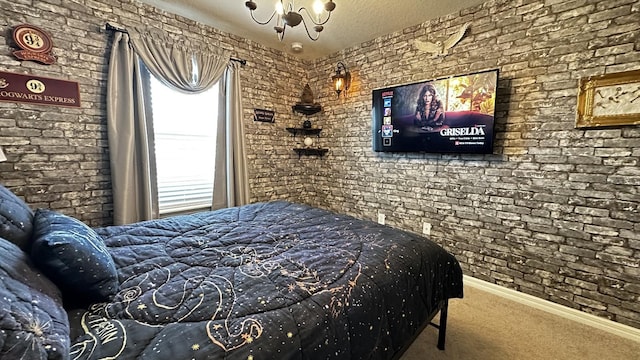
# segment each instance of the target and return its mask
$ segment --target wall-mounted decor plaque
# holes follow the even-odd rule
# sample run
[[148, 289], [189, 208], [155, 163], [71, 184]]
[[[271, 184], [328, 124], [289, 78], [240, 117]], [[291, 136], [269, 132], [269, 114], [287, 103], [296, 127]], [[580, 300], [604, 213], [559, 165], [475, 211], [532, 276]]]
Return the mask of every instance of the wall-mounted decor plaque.
[[640, 125], [640, 70], [629, 71], [590, 77], [580, 80], [579, 89], [577, 111], [576, 128], [582, 128], [627, 125]]
[[50, 37], [44, 30], [31, 25], [23, 24], [15, 27], [13, 31], [13, 39], [17, 46], [22, 49], [13, 52], [14, 56], [21, 60], [27, 60], [36, 61], [45, 64], [50, 65], [55, 63], [56, 58], [50, 54], [53, 45]]
[[267, 122], [274, 122], [274, 116], [275, 112], [271, 110], [261, 109], [254, 109], [254, 121]]
[[61, 106], [76, 107], [80, 107], [80, 101], [79, 84], [74, 82], [31, 75], [6, 72], [0, 71], [0, 101], [17, 102], [34, 103]]

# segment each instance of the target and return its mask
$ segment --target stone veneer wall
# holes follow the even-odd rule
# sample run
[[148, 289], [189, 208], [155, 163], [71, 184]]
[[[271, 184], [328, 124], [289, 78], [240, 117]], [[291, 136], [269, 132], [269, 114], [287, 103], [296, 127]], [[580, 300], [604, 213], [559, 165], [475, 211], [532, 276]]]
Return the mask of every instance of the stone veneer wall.
[[[327, 157], [319, 162], [309, 175], [307, 203], [373, 220], [383, 212], [388, 225], [420, 233], [424, 222], [431, 224], [431, 238], [455, 254], [468, 275], [640, 328], [640, 127], [632, 126], [586, 130], [575, 129], [578, 78], [640, 68], [640, 3], [636, 0], [595, 1], [523, 0], [497, 0], [390, 34], [316, 61], [311, 81], [326, 81], [323, 139], [330, 149]], [[417, 153], [374, 153], [371, 148], [371, 89], [495, 68], [500, 69], [496, 121], [497, 139], [493, 155], [448, 155]], [[467, 21], [472, 23], [466, 37], [445, 57], [434, 59], [419, 53], [411, 43], [414, 39], [435, 41], [446, 37]], [[347, 97], [338, 99], [330, 92], [329, 76], [340, 60], [353, 72], [354, 84]]]
[[[306, 66], [302, 61], [256, 43], [134, 1], [62, 1], [55, 0], [35, 1], [16, 1], [0, 0], [0, 32], [0, 70], [49, 77], [79, 82], [82, 107], [78, 109], [5, 102], [0, 102], [0, 142], [9, 160], [0, 164], [0, 182], [25, 199], [31, 206], [52, 208], [76, 217], [93, 226], [109, 225], [112, 221], [112, 201], [106, 125], [106, 83], [112, 33], [103, 29], [107, 21], [126, 26], [144, 25], [161, 28], [174, 37], [180, 36], [196, 44], [203, 40], [231, 50], [234, 57], [248, 60], [241, 73], [244, 92], [245, 125], [253, 201], [281, 198], [296, 200], [304, 183], [304, 171], [300, 171], [296, 157], [291, 150], [294, 141], [284, 128], [295, 124], [300, 119], [291, 112], [291, 105], [298, 101], [307, 77]], [[36, 25], [51, 33], [54, 45], [53, 52], [57, 59], [56, 65], [43, 65], [29, 61], [21, 62], [14, 58], [11, 35], [12, 27], [22, 23]], [[253, 122], [253, 108], [264, 108], [276, 111], [276, 124]]]
[[[389, 225], [420, 233], [424, 221], [432, 224], [431, 237], [457, 256], [466, 274], [640, 328], [640, 170], [640, 128], [634, 127], [586, 130], [574, 129], [577, 82], [580, 77], [640, 68], [640, 5], [634, 0], [593, 1], [525, 0], [494, 1], [384, 36], [309, 64], [246, 40], [133, 1], [14, 1], [0, 0], [0, 28], [5, 36], [0, 41], [0, 70], [47, 76], [80, 82], [83, 105], [81, 109], [0, 103], [0, 141], [10, 160], [0, 164], [0, 180], [35, 207], [50, 207], [75, 216], [94, 226], [111, 223], [111, 198], [106, 130], [105, 91], [110, 34], [101, 30], [107, 20], [124, 25], [149, 24], [194, 40], [202, 36], [234, 51], [234, 55], [249, 61], [242, 74], [252, 201], [286, 198], [373, 220], [383, 212]], [[495, 155], [377, 154], [371, 151], [371, 89], [492, 68], [500, 69]], [[304, 117], [290, 113], [307, 79], [325, 110], [311, 118], [315, 126], [323, 126], [319, 144], [331, 150], [324, 158], [298, 157], [290, 149], [301, 139], [293, 139], [283, 128], [300, 124]], [[15, 61], [8, 45], [11, 27], [23, 22], [41, 26], [52, 33], [58, 64], [51, 66]], [[441, 39], [469, 20], [472, 25], [467, 35], [446, 58], [430, 59], [411, 46], [411, 39]], [[329, 81], [337, 62], [343, 60], [353, 73], [354, 81], [347, 98], [336, 99]], [[276, 124], [253, 123], [252, 108], [275, 109]]]

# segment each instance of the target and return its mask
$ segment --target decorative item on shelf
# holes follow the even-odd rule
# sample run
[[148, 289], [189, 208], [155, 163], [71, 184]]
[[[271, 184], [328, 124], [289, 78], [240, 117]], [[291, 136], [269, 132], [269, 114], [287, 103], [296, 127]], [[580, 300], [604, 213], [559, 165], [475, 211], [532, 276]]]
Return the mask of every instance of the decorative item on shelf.
[[322, 110], [321, 104], [313, 102], [313, 93], [309, 85], [307, 83], [303, 90], [301, 97], [301, 101], [292, 106], [293, 111], [301, 113], [307, 115], [311, 115], [316, 113]]
[[310, 137], [305, 137], [304, 140], [304, 145], [308, 148], [312, 146], [313, 144], [313, 139]]
[[342, 62], [338, 62], [336, 70], [336, 75], [332, 76], [332, 80], [334, 85], [334, 88], [339, 98], [341, 92], [344, 91], [344, 96], [346, 96], [346, 92], [349, 88], [351, 83], [351, 75], [347, 68]]
[[[314, 15], [310, 14], [309, 10], [304, 7], [300, 7], [296, 12], [293, 0], [288, 1], [286, 6], [282, 0], [276, 1], [275, 9], [266, 21], [260, 21], [255, 18], [254, 12], [257, 8], [256, 1], [246, 1], [245, 6], [249, 9], [252, 19], [257, 23], [261, 25], [266, 25], [270, 23], [272, 19], [276, 18], [276, 22], [274, 29], [280, 41], [284, 39], [286, 28], [288, 26], [293, 28], [302, 23], [306, 31], [307, 35], [312, 41], [316, 41], [323, 30], [325, 25], [329, 20], [332, 12], [335, 8], [335, 3], [331, 0], [324, 3], [320, 0], [315, 0], [313, 7]], [[316, 35], [314, 38], [310, 33], [307, 22], [313, 23], [313, 29]], [[325, 20], [321, 20], [321, 17], [325, 11], [327, 14]], [[309, 20], [307, 20], [301, 15], [305, 12]]]
[[303, 123], [303, 128], [308, 129], [309, 129], [313, 126], [312, 125], [310, 120], [305, 120]]

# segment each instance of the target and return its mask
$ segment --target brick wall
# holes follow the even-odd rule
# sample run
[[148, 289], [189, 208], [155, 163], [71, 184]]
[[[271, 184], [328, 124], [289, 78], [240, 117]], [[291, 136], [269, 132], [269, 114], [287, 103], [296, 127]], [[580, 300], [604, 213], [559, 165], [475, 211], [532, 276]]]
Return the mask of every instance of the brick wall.
[[[306, 66], [299, 60], [247, 40], [134, 1], [0, 1], [0, 70], [44, 76], [79, 82], [82, 107], [78, 109], [61, 107], [0, 102], [0, 142], [9, 160], [0, 164], [0, 182], [25, 199], [31, 206], [52, 208], [76, 217], [93, 226], [109, 225], [112, 221], [112, 208], [110, 170], [106, 129], [106, 81], [112, 34], [104, 29], [106, 21], [125, 26], [145, 25], [159, 27], [175, 37], [183, 37], [195, 43], [204, 40], [232, 50], [232, 56], [249, 60], [241, 75], [244, 93], [245, 124], [253, 201], [281, 198], [299, 199], [304, 173], [298, 166], [297, 158], [290, 149], [294, 140], [287, 136], [285, 127], [296, 125], [300, 118], [292, 113], [291, 106], [298, 101], [307, 77]], [[11, 35], [13, 27], [22, 23], [36, 25], [51, 33], [54, 45], [53, 52], [57, 59], [56, 65], [43, 65], [30, 61], [21, 62], [14, 58]], [[253, 122], [253, 108], [276, 110], [276, 124]]]
[[[10, 160], [0, 164], [0, 180], [34, 206], [51, 207], [97, 226], [111, 223], [111, 192], [106, 134], [105, 83], [110, 34], [102, 30], [106, 20], [125, 25], [153, 24], [172, 34], [196, 40], [199, 36], [233, 50], [235, 56], [249, 60], [242, 73], [249, 166], [253, 201], [284, 198], [371, 219], [384, 212], [388, 225], [420, 233], [424, 222], [432, 224], [431, 237], [457, 256], [466, 274], [640, 328], [640, 206], [638, 161], [640, 156], [640, 131], [638, 127], [586, 130], [574, 129], [578, 78], [640, 68], [640, 6], [636, 0], [616, 1], [503, 0], [494, 1], [388, 35], [312, 62], [304, 62], [249, 41], [133, 1], [0, 1], [0, 27], [5, 36], [0, 39], [0, 70], [35, 74], [80, 82], [83, 106], [79, 109], [0, 103], [0, 141]], [[497, 141], [493, 155], [379, 154], [371, 151], [371, 89], [492, 68], [500, 69], [496, 123]], [[284, 128], [299, 125], [305, 117], [290, 113], [307, 81], [325, 110], [310, 119], [323, 129], [319, 143], [331, 151], [323, 158], [296, 156], [291, 149], [297, 141]], [[47, 66], [14, 60], [9, 45], [10, 29], [21, 22], [38, 25], [52, 32], [57, 65]], [[468, 20], [472, 25], [467, 35], [449, 56], [433, 60], [417, 52], [410, 41], [443, 38]], [[353, 73], [353, 84], [346, 98], [337, 99], [329, 81], [338, 61], [343, 61]], [[252, 122], [252, 108], [275, 109], [276, 124]]]
[[[640, 68], [640, 2], [633, 0], [603, 1], [494, 1], [387, 35], [315, 62], [318, 79], [312, 75], [311, 81], [325, 81], [323, 134], [330, 150], [327, 159], [317, 162], [309, 178], [307, 203], [374, 220], [383, 212], [389, 225], [421, 233], [424, 221], [431, 224], [431, 237], [457, 256], [466, 274], [640, 328], [640, 131], [638, 126], [585, 130], [575, 129], [578, 78]], [[374, 153], [371, 148], [371, 89], [493, 68], [500, 70], [496, 120], [497, 139], [493, 155], [448, 155], [417, 153]], [[446, 57], [434, 59], [418, 52], [411, 41], [444, 39], [465, 22], [472, 22], [466, 37]], [[352, 72], [355, 84], [346, 98], [337, 99], [330, 89], [330, 76], [338, 61], [343, 61]]]

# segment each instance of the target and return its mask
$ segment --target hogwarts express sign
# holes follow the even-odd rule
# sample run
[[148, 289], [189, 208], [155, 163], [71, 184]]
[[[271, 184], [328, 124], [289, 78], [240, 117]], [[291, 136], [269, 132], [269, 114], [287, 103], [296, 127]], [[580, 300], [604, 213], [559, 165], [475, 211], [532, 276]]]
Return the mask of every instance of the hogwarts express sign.
[[34, 103], [50, 105], [73, 107], [80, 107], [80, 103], [79, 84], [74, 82], [31, 75], [13, 73], [0, 71], [0, 101]]

